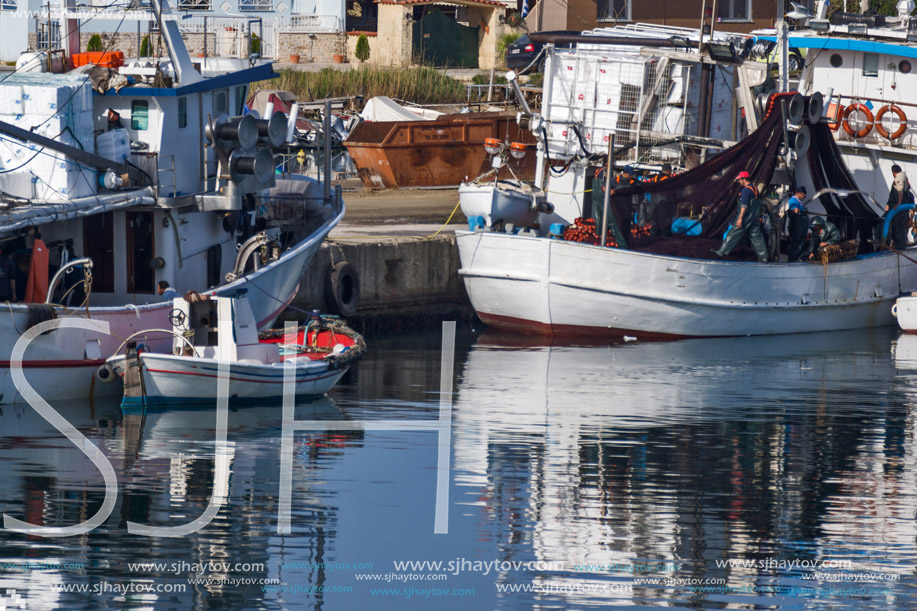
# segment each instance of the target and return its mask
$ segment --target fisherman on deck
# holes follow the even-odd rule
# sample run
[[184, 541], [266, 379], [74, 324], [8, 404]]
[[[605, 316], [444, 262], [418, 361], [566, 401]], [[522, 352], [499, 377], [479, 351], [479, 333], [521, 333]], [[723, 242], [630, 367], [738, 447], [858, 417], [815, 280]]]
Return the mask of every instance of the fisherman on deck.
[[[914, 196], [906, 174], [899, 165], [894, 164], [891, 169], [893, 176], [893, 183], [885, 210], [888, 214], [894, 209], [902, 205], [914, 203]], [[892, 246], [897, 249], [903, 249], [907, 247], [907, 235], [910, 222], [910, 213], [906, 211], [900, 211], [892, 218], [890, 236]]]
[[[593, 216], [596, 221], [596, 227], [601, 228], [603, 221], [603, 202], [605, 186], [605, 172], [608, 169], [604, 167], [596, 171], [595, 178], [593, 182]], [[635, 171], [633, 166], [628, 165], [623, 168], [617, 176], [613, 176], [608, 194], [611, 196], [615, 195], [616, 189], [621, 189], [633, 186], [636, 182], [634, 177]]]
[[822, 251], [826, 246], [838, 244], [841, 240], [841, 235], [837, 227], [832, 223], [818, 216], [812, 218], [811, 225], [812, 235], [810, 239], [809, 259], [814, 259], [820, 256]]
[[616, 189], [625, 188], [635, 185], [635, 170], [633, 166], [627, 165], [622, 170], [613, 180], [612, 187], [609, 191], [610, 195], [614, 195]]
[[809, 226], [809, 221], [807, 211], [803, 203], [807, 195], [807, 191], [804, 186], [800, 186], [794, 191], [794, 195], [789, 199], [788, 218], [789, 247], [788, 252], [788, 262], [797, 262], [803, 253], [806, 238]]
[[738, 216], [735, 222], [728, 232], [721, 247], [713, 252], [722, 257], [728, 255], [740, 242], [747, 235], [755, 252], [757, 259], [761, 262], [767, 262], [767, 248], [762, 232], [760, 219], [762, 211], [762, 204], [758, 196], [757, 190], [751, 182], [750, 175], [747, 171], [743, 171], [736, 178], [741, 186], [738, 202]]

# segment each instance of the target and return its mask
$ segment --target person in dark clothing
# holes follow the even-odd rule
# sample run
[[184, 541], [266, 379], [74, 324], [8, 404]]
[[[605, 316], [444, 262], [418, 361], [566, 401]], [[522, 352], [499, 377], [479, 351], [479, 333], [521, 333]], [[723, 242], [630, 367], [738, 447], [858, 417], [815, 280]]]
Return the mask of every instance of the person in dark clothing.
[[0, 248], [0, 302], [16, 302], [16, 283], [15, 279], [16, 267], [14, 263], [7, 257], [3, 255], [2, 248]]
[[721, 247], [713, 252], [720, 256], [727, 256], [742, 240], [747, 235], [755, 252], [757, 259], [761, 262], [767, 262], [767, 248], [762, 232], [760, 218], [762, 210], [762, 205], [756, 189], [750, 179], [750, 175], [747, 171], [743, 171], [736, 177], [741, 186], [738, 204], [738, 216], [735, 222], [728, 232]]
[[809, 259], [814, 259], [820, 256], [822, 250], [825, 246], [838, 244], [841, 240], [841, 235], [836, 225], [817, 216], [812, 219], [811, 224], [812, 235], [810, 240]]
[[[892, 166], [893, 182], [885, 210], [887, 214], [902, 205], [914, 203], [914, 195], [906, 175], [900, 166], [896, 164]], [[907, 235], [910, 224], [910, 213], [899, 209], [892, 218], [890, 236], [892, 246], [897, 249], [903, 249], [907, 247]]]
[[789, 199], [788, 218], [789, 247], [788, 252], [788, 262], [794, 262], [798, 261], [802, 254], [806, 238], [808, 232], [809, 222], [807, 211], [803, 203], [807, 195], [807, 189], [803, 186], [799, 186], [795, 191], [793, 196]]
[[[603, 223], [604, 206], [605, 174], [606, 168], [602, 168], [596, 172], [593, 184], [593, 190], [597, 195], [601, 194], [601, 198], [593, 197], [593, 216], [596, 220], [596, 225], [599, 229]], [[635, 171], [633, 167], [628, 165], [624, 167], [618, 175], [612, 177], [611, 186], [609, 193], [611, 196], [615, 195], [616, 189], [621, 189], [633, 186], [636, 182], [634, 177]]]

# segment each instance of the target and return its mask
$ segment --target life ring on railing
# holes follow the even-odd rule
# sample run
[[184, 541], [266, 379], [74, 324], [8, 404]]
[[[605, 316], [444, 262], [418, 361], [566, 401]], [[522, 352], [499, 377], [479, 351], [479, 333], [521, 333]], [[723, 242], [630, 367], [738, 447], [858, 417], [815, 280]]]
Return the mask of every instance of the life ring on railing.
[[[862, 138], [866, 137], [873, 127], [874, 123], [874, 118], [872, 113], [868, 107], [860, 103], [849, 104], [844, 111], [842, 125], [844, 130], [849, 136], [857, 138]], [[849, 116], [855, 112], [862, 112], [866, 118], [866, 126], [855, 132], [850, 125]]]
[[[899, 106], [893, 104], [883, 106], [878, 112], [875, 117], [874, 125], [876, 130], [883, 138], [891, 140], [896, 140], [904, 134], [908, 127], [906, 114]], [[891, 133], [883, 126], [881, 121], [885, 114], [890, 111], [895, 113], [899, 120], [899, 125], [897, 130]]]

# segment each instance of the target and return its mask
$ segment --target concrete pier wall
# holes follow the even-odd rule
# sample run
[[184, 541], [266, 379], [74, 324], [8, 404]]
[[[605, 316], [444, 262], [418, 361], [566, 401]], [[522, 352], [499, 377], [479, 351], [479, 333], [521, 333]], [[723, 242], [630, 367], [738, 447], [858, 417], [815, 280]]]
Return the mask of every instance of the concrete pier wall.
[[[326, 241], [303, 275], [299, 293], [291, 305], [300, 310], [318, 309], [328, 311], [325, 295], [326, 278], [332, 265], [345, 260], [355, 267], [359, 278], [360, 298], [357, 314], [348, 318], [354, 328], [362, 332], [396, 331], [430, 325], [439, 321], [471, 318], [472, 311], [461, 279], [458, 274], [459, 258], [454, 238], [451, 233], [420, 241], [411, 238], [367, 240]], [[281, 319], [297, 320], [302, 318], [302, 313], [290, 307]]]

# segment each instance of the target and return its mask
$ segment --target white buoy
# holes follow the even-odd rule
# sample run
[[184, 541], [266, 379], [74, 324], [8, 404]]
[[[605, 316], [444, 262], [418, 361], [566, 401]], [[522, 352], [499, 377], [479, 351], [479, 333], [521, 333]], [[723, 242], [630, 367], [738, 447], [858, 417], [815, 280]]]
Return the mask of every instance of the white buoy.
[[298, 116], [298, 103], [293, 103], [291, 109], [288, 119], [287, 129], [285, 142], [289, 143], [293, 141], [293, 135], [295, 132], [296, 124]]

